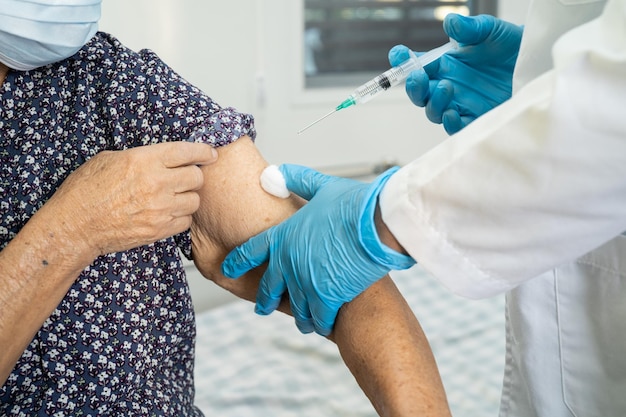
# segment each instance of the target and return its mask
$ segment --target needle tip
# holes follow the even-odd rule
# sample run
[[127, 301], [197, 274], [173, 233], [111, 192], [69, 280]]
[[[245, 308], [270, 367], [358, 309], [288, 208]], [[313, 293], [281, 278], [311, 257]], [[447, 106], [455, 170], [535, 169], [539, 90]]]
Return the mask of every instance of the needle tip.
[[336, 112], [338, 110], [337, 108], [320, 118], [315, 121], [302, 129], [298, 132], [298, 135], [305, 131], [311, 127], [324, 119], [329, 116]]

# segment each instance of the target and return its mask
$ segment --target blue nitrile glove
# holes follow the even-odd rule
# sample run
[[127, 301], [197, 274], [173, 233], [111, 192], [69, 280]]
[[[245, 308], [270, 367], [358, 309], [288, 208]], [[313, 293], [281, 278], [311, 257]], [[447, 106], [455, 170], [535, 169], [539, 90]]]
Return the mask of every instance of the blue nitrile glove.
[[[461, 49], [443, 55], [440, 59], [426, 66], [425, 70], [414, 71], [406, 80], [407, 93], [413, 103], [425, 108], [427, 117], [434, 123], [443, 123], [445, 129], [448, 134], [456, 133], [478, 117], [510, 98], [512, 93], [512, 77], [519, 50], [523, 28], [488, 15], [467, 17], [456, 14], [448, 14], [444, 20], [444, 29], [448, 36], [459, 42]], [[409, 48], [399, 45], [389, 51], [389, 60], [392, 66], [398, 65], [409, 58]]]
[[331, 332], [339, 308], [345, 303], [350, 301], [392, 269], [405, 269], [416, 263], [413, 259], [389, 248], [380, 241], [374, 221], [374, 214], [379, 194], [384, 185], [397, 168], [393, 168], [380, 175], [370, 184], [348, 179], [328, 176], [308, 168], [295, 165], [282, 165], [280, 169], [285, 178], [288, 189], [310, 202], [284, 222], [252, 238], [229, 254], [222, 265], [222, 271], [225, 276], [235, 278], [269, 260], [268, 267], [260, 282], [257, 297], [256, 311], [260, 314], [269, 314], [277, 308], [283, 294], [288, 290], [293, 314], [298, 327], [302, 333], [316, 332], [325, 336]]

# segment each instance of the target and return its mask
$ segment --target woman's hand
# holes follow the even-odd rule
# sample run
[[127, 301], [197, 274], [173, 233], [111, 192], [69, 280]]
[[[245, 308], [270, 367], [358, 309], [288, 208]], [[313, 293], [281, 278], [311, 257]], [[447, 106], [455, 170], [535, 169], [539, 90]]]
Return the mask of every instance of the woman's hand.
[[193, 213], [199, 208], [200, 200], [197, 192], [203, 184], [203, 175], [198, 165], [206, 165], [216, 161], [217, 155], [213, 148], [205, 144], [181, 142], [171, 142], [119, 151], [107, 151], [99, 153], [70, 175], [42, 209], [48, 211], [53, 210], [58, 231], [73, 243], [78, 252], [86, 255], [89, 262], [98, 255], [125, 250], [159, 240], [181, 232], [190, 227]]

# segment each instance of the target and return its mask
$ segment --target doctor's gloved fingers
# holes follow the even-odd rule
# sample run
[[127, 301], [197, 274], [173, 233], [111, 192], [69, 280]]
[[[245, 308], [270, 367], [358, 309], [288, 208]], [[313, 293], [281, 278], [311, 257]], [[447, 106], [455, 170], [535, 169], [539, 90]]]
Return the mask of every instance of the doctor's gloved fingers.
[[403, 45], [396, 45], [389, 50], [388, 55], [388, 59], [391, 66], [394, 67], [399, 65], [409, 59], [411, 50], [407, 46]]
[[443, 25], [444, 29], [448, 36], [457, 41], [463, 45], [474, 45], [483, 42], [491, 33], [498, 19], [492, 16], [487, 15], [471, 16], [467, 16], [451, 13], [445, 17]]
[[309, 306], [309, 303], [304, 294], [299, 288], [291, 288], [289, 294], [291, 311], [294, 317], [296, 325], [300, 332], [306, 334], [314, 332], [316, 330]]
[[323, 336], [328, 336], [332, 332], [340, 306], [335, 307], [337, 308], [327, 306], [325, 303], [318, 299], [318, 300], [311, 300], [311, 314], [315, 330], [319, 334]]
[[458, 111], [451, 109], [444, 112], [442, 122], [445, 130], [450, 136], [458, 132], [464, 128], [469, 124], [475, 120], [475, 116], [461, 116]]
[[308, 303], [305, 299], [303, 304], [294, 303], [294, 299], [290, 297], [292, 314], [293, 314], [296, 325], [299, 331], [304, 334], [308, 334], [316, 331], [315, 325], [308, 308]]
[[312, 333], [316, 330], [315, 329], [312, 318], [301, 318], [299, 319], [295, 319], [296, 325], [298, 329], [301, 333], [306, 334]]
[[[390, 50], [388, 54], [388, 58], [390, 65], [394, 67], [399, 65], [403, 63], [410, 58], [411, 54], [413, 54], [419, 57], [425, 52], [420, 52], [412, 51], [407, 47], [403, 45], [396, 45]], [[425, 71], [429, 76], [433, 76], [437, 74], [439, 70], [439, 60], [434, 60], [436, 61], [430, 63], [423, 68], [416, 70], [417, 71]]]
[[260, 315], [268, 315], [277, 309], [280, 304], [282, 297], [287, 291], [287, 286], [284, 278], [280, 270], [271, 260], [267, 269], [260, 280], [256, 298], [255, 312]]
[[457, 111], [450, 109], [443, 114], [442, 121], [445, 131], [450, 135], [454, 134], [461, 130], [464, 126], [461, 117]]
[[435, 84], [433, 84], [435, 88], [431, 88], [431, 95], [425, 109], [428, 119], [434, 123], [442, 123], [444, 114], [450, 107], [454, 94], [454, 87], [449, 81], [443, 80]]
[[274, 229], [271, 228], [251, 238], [246, 242], [232, 250], [223, 261], [221, 269], [223, 275], [229, 278], [238, 278], [247, 272], [259, 266], [268, 261], [270, 255], [269, 250], [271, 235]]
[[412, 71], [407, 79], [405, 85], [406, 93], [413, 104], [420, 107], [425, 107], [430, 99], [431, 84], [438, 82], [436, 81], [431, 81], [426, 73], [423, 69]]
[[307, 167], [298, 165], [288, 164], [282, 164], [279, 168], [285, 179], [287, 188], [292, 192], [298, 195], [308, 201], [312, 199], [319, 189], [330, 181], [333, 178]]

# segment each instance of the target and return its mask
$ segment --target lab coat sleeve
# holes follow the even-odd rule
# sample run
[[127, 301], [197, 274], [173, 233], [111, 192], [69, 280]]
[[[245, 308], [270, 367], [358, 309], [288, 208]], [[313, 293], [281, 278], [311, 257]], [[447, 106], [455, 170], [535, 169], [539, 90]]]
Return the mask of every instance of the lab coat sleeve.
[[626, 230], [626, 0], [610, 0], [601, 16], [563, 35], [553, 47], [554, 68], [520, 89], [510, 100], [482, 117], [423, 156], [404, 167], [390, 179], [380, 196], [380, 205], [384, 220], [395, 237], [414, 258], [455, 293], [472, 298], [486, 297], [506, 291], [550, 269], [584, 254]]

